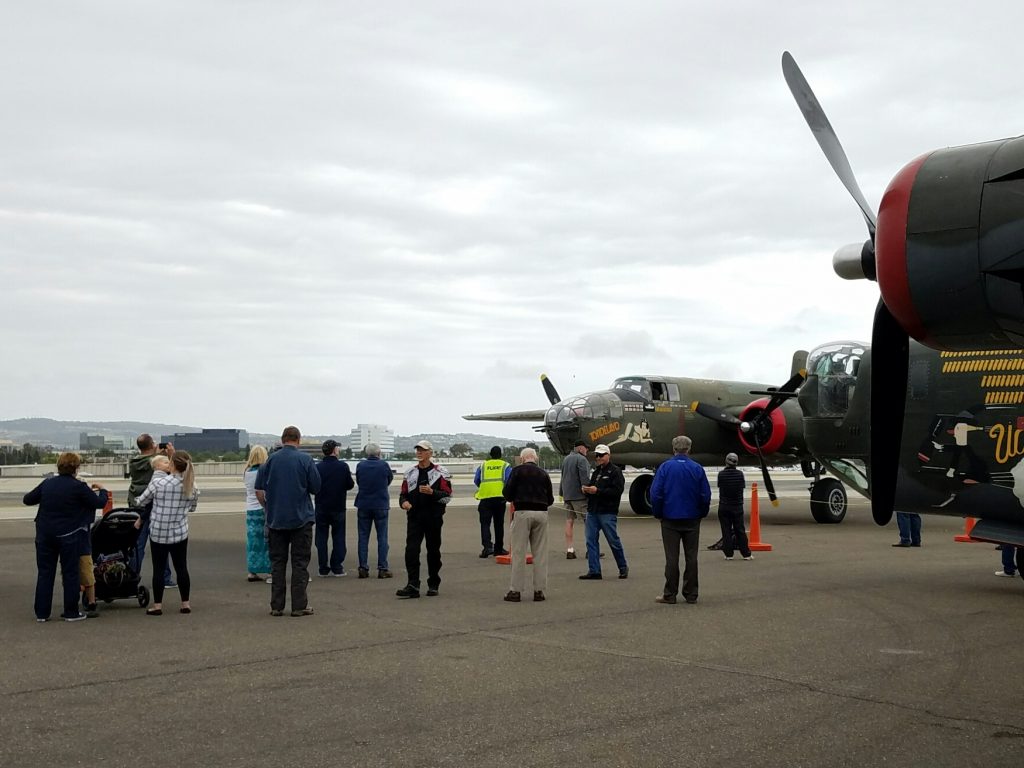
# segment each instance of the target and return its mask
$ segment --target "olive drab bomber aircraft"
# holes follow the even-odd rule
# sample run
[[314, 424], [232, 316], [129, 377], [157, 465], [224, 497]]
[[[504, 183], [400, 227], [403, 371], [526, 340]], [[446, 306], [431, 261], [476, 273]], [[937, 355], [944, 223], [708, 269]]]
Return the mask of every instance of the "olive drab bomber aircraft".
[[840, 142], [791, 54], [784, 52], [781, 63], [786, 82], [828, 162], [861, 210], [870, 235], [866, 243], [842, 247], [833, 258], [834, 269], [842, 278], [877, 280], [881, 295], [875, 314], [871, 346], [843, 341], [813, 349], [808, 358], [808, 379], [798, 392], [808, 449], [822, 462], [871, 500], [872, 515], [879, 526], [889, 523], [894, 511], [976, 518], [971, 538], [1015, 546], [1018, 571], [1024, 578], [1024, 137], [942, 149], [920, 156], [897, 173], [883, 195], [877, 217], [864, 199]]
[[[793, 358], [793, 376], [778, 389], [757, 383], [659, 376], [629, 376], [616, 379], [609, 389], [561, 399], [547, 375], [540, 378], [551, 405], [545, 410], [465, 415], [466, 420], [543, 422], [534, 428], [545, 433], [554, 448], [563, 455], [569, 454], [577, 440], [584, 440], [591, 447], [602, 442], [610, 447], [615, 464], [653, 470], [672, 455], [671, 439], [683, 433], [693, 439], [693, 457], [702, 464], [720, 465], [728, 452], [739, 454], [743, 465], [760, 465], [766, 490], [772, 503], [778, 505], [767, 464], [799, 465], [810, 482], [811, 514], [818, 523], [839, 523], [846, 516], [847, 493], [838, 479], [822, 476], [822, 467], [807, 451], [800, 408], [793, 398], [803, 380], [806, 352], [797, 352]], [[651, 514], [649, 491], [654, 475], [645, 472], [632, 481], [629, 492], [630, 507], [638, 514]]]

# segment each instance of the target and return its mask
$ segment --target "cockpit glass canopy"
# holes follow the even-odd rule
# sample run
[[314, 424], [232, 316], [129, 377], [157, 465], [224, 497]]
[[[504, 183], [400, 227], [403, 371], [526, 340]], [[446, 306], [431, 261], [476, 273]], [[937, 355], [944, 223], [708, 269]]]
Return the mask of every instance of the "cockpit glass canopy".
[[637, 396], [649, 401], [652, 399], [651, 383], [645, 378], [635, 377], [627, 377], [618, 379], [613, 382], [611, 389], [626, 399], [633, 399]]
[[851, 341], [828, 344], [817, 348], [810, 353], [807, 360], [808, 382], [805, 386], [817, 386], [817, 411], [814, 415], [820, 417], [844, 417], [849, 409], [849, 404], [855, 392], [861, 359], [869, 345]]

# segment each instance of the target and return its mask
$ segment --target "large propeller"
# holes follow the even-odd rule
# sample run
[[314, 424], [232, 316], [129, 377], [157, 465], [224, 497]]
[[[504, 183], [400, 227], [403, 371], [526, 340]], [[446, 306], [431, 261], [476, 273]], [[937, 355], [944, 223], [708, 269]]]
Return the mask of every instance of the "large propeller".
[[[899, 440], [892, 440], [892, 434], [901, 435], [902, 430], [908, 361], [909, 336], [881, 299], [876, 310], [872, 339], [871, 387], [873, 395], [870, 420], [871, 476], [871, 501], [873, 518], [878, 525], [887, 525], [891, 520], [895, 503], [898, 462]], [[875, 263], [876, 215], [867, 203], [853, 173], [845, 152], [815, 95], [789, 52], [782, 54], [783, 73], [790, 90], [816, 140], [834, 171], [859, 207], [867, 223], [869, 239], [861, 249], [860, 259], [863, 276], [874, 279], [877, 271]], [[835, 267], [842, 277], [854, 276], [843, 272], [856, 255], [849, 246], [836, 253]]]
[[561, 399], [557, 391], [546, 374], [541, 374], [540, 380], [551, 405], [558, 403]]
[[796, 396], [796, 391], [805, 379], [806, 371], [802, 370], [793, 375], [787, 382], [777, 389], [772, 389], [765, 391], [752, 391], [751, 394], [769, 396], [769, 400], [755, 417], [749, 421], [745, 421], [713, 405], [696, 401], [691, 406], [692, 410], [705, 417], [724, 425], [737, 428], [753, 442], [762, 473], [765, 488], [773, 506], [778, 506], [778, 501], [761, 445], [770, 437], [772, 428], [771, 414], [788, 399]]

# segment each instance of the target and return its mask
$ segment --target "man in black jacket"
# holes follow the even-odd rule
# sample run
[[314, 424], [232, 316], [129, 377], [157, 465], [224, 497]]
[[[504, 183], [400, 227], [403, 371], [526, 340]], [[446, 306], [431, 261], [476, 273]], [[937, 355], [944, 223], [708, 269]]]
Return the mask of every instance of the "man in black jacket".
[[628, 578], [628, 566], [617, 530], [617, 514], [625, 483], [621, 469], [611, 462], [610, 448], [602, 443], [594, 448], [595, 466], [589, 484], [582, 489], [589, 499], [585, 528], [587, 548], [588, 572], [578, 577], [583, 580], [594, 580], [602, 578], [600, 563], [599, 532], [603, 532], [619, 569], [619, 579]]
[[554, 502], [552, 483], [547, 472], [537, 465], [538, 455], [534, 448], [524, 448], [519, 455], [523, 463], [512, 469], [504, 485], [503, 498], [513, 504], [514, 514], [511, 526], [511, 587], [504, 600], [510, 602], [520, 602], [525, 583], [527, 545], [532, 554], [534, 567], [533, 596], [534, 601], [544, 601], [547, 578], [547, 553], [548, 509]]
[[339, 459], [339, 443], [330, 438], [322, 446], [324, 458], [316, 467], [321, 479], [321, 489], [315, 496], [315, 541], [318, 555], [319, 577], [342, 577], [346, 575], [343, 563], [347, 553], [345, 537], [347, 491], [353, 489], [354, 483], [350, 469], [345, 461]]

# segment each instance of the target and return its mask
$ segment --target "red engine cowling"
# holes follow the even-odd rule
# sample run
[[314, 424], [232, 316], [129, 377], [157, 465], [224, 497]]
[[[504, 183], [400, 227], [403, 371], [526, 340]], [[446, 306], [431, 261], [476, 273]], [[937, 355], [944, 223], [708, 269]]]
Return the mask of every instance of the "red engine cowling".
[[[757, 432], [757, 440], [760, 444], [762, 453], [769, 454], [777, 452], [782, 446], [785, 440], [787, 432], [787, 422], [781, 408], [777, 408], [768, 414], [767, 418], [760, 421], [754, 428]], [[763, 398], [752, 402], [745, 407], [740, 416], [741, 421], [754, 424], [756, 419], [763, 413], [769, 402], [769, 398]], [[752, 454], [756, 454], [757, 450], [753, 433], [740, 430], [739, 438], [745, 449]]]
[[913, 160], [894, 177], [883, 197], [878, 214], [875, 246], [876, 274], [885, 305], [907, 333], [932, 348], [960, 350], [1024, 346], [1024, 137], [938, 150]]

